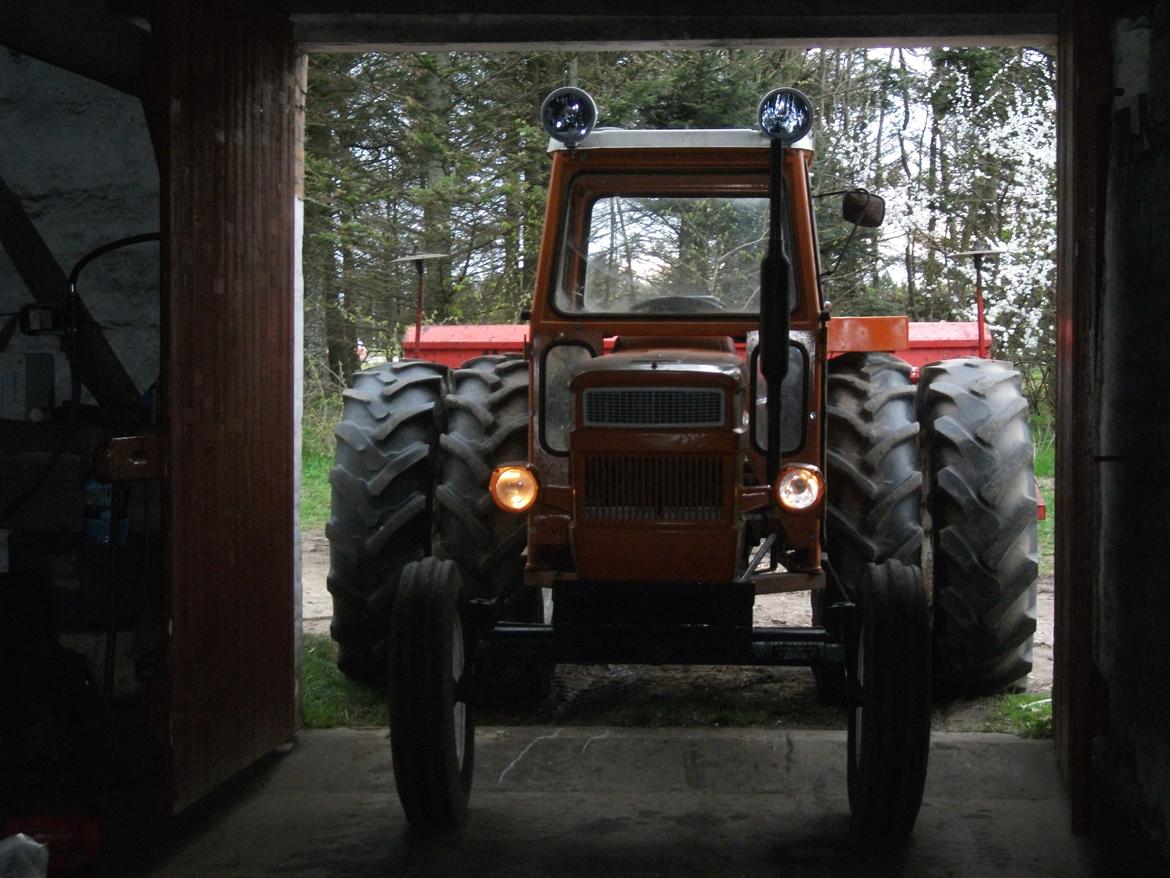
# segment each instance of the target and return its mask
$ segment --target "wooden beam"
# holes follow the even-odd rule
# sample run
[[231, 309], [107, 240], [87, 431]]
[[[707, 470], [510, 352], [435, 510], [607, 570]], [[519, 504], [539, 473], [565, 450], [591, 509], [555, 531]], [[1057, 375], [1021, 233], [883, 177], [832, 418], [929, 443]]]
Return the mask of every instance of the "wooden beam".
[[[0, 244], [8, 254], [35, 301], [52, 304], [64, 304], [69, 290], [68, 279], [24, 210], [19, 199], [0, 176]], [[119, 359], [83, 302], [78, 300], [75, 316], [79, 324], [72, 366], [78, 370], [82, 381], [101, 405], [123, 410], [139, 408], [141, 403], [138, 391]]]
[[1108, 7], [1093, 0], [1067, 0], [1062, 5], [1057, 86], [1058, 184], [1057, 251], [1057, 383], [1056, 490], [1054, 727], [1058, 760], [1069, 788], [1074, 833], [1089, 832], [1098, 791], [1094, 776], [1094, 740], [1107, 731], [1107, 688], [1098, 666], [1095, 646], [1101, 523], [1098, 468], [1100, 464], [1098, 413], [1101, 409], [1101, 326], [1107, 178], [1113, 89], [1112, 24]]
[[1034, 44], [1051, 42], [1057, 26], [1056, 0], [990, 0], [980, 3], [927, 0], [828, 0], [813, 7], [745, 0], [728, 13], [712, 12], [710, 3], [682, 0], [662, 14], [631, 13], [629, 4], [600, 0], [586, 12], [549, 13], [548, 4], [524, 1], [475, 3], [440, 0], [430, 5], [416, 2], [396, 3], [388, 13], [386, 3], [373, 0], [284, 0], [280, 5], [291, 15], [299, 47], [315, 51], [352, 51], [391, 47], [397, 50], [449, 48], [480, 49], [645, 49], [742, 44], [757, 46], [858, 45], [921, 45], [962, 40], [982, 43]]
[[139, 98], [144, 96], [150, 60], [151, 42], [149, 34], [133, 24], [124, 16], [113, 13], [101, 0], [3, 0], [0, 4], [0, 44], [21, 53], [60, 67]]

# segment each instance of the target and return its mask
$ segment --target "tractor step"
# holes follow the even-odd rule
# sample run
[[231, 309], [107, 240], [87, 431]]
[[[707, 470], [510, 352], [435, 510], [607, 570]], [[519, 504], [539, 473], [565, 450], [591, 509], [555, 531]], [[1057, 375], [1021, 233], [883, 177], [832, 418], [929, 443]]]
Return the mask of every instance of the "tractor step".
[[699, 626], [683, 628], [612, 626], [590, 627], [516, 623], [498, 623], [478, 641], [476, 659], [500, 659], [568, 664], [663, 664], [797, 666], [845, 662], [844, 647], [822, 628], [720, 628]]

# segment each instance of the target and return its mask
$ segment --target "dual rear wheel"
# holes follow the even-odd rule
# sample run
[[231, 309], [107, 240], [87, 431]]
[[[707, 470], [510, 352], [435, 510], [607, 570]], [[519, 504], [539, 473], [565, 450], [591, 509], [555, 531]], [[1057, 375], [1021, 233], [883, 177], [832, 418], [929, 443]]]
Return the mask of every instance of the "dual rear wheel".
[[[936, 692], [950, 696], [988, 695], [1024, 683], [1031, 668], [1036, 599], [1036, 500], [1032, 444], [1019, 374], [1006, 363], [966, 357], [925, 366], [916, 389], [907, 364], [885, 353], [854, 353], [835, 358], [828, 365], [827, 438], [827, 545], [836, 583], [813, 599], [814, 623], [827, 622], [826, 606], [854, 598], [866, 575], [867, 565], [892, 559], [929, 569], [928, 592], [932, 594], [933, 658]], [[840, 701], [843, 691], [840, 674], [827, 667], [817, 670], [818, 687], [826, 699]]]
[[[346, 392], [343, 420], [336, 427], [337, 446], [333, 471], [331, 517], [325, 531], [330, 543], [329, 589], [333, 597], [332, 635], [339, 647], [339, 668], [350, 677], [378, 685], [386, 680], [387, 644], [399, 582], [406, 565], [433, 555], [456, 562], [471, 597], [501, 599], [503, 620], [543, 622], [541, 591], [521, 586], [527, 520], [498, 509], [488, 496], [488, 479], [494, 466], [527, 457], [528, 377], [526, 361], [512, 356], [489, 355], [474, 358], [456, 369], [414, 359], [383, 365], [355, 374]], [[481, 669], [486, 697], [507, 701], [541, 699], [551, 690], [552, 666], [497, 666]]]
[[[327, 532], [331, 548], [330, 590], [334, 600], [333, 638], [339, 643], [339, 666], [347, 675], [367, 682], [388, 684], [393, 764], [399, 796], [409, 822], [420, 828], [453, 828], [465, 819], [474, 761], [473, 656], [475, 637], [468, 611], [471, 599], [498, 599], [502, 618], [517, 621], [543, 621], [541, 591], [521, 586], [526, 521], [496, 508], [487, 493], [489, 475], [495, 464], [522, 459], [527, 455], [528, 396], [526, 362], [513, 357], [488, 356], [472, 359], [456, 370], [417, 360], [388, 364], [355, 375], [345, 395], [345, 414], [335, 430], [338, 441], [332, 482], [332, 513]], [[474, 669], [480, 694], [489, 700], [541, 699], [551, 688], [552, 665], [495, 664]]]
[[[829, 588], [813, 596], [814, 623], [836, 627], [849, 655], [846, 669], [825, 665], [814, 669], [821, 696], [849, 707], [849, 795], [855, 829], [862, 838], [895, 842], [909, 834], [920, 806], [928, 754], [932, 689], [946, 695], [983, 695], [1023, 683], [1031, 667], [1031, 637], [1035, 628], [1036, 540], [1033, 450], [1018, 373], [1005, 363], [968, 358], [926, 366], [915, 389], [908, 365], [885, 353], [852, 353], [829, 361], [827, 385], [828, 480], [827, 543], [832, 571]], [[856, 606], [853, 618], [827, 612], [833, 603]], [[932, 576], [923, 582], [923, 560]]]

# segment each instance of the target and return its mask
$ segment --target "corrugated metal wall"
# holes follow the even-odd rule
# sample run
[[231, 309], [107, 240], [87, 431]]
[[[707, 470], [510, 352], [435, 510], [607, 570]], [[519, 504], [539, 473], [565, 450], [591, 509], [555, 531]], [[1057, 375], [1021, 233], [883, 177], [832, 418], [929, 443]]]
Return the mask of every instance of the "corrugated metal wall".
[[167, 564], [172, 634], [169, 651], [172, 803], [178, 810], [288, 737], [295, 731], [293, 639], [293, 462], [294, 260], [295, 55], [289, 23], [255, 3], [167, 1], [159, 4], [155, 26], [158, 108], [155, 129], [161, 154], [163, 257], [163, 379], [165, 413]]

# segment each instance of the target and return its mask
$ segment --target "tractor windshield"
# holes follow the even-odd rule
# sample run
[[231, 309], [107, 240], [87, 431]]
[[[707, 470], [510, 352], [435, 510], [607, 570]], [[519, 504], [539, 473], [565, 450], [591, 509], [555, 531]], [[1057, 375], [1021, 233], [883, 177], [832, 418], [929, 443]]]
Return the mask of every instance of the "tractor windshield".
[[667, 175], [581, 175], [575, 178], [570, 195], [555, 301], [558, 312], [574, 314], [669, 316], [738, 316], [759, 314], [760, 265], [767, 249], [769, 212], [766, 178], [752, 175], [712, 175], [707, 178], [678, 178]]

